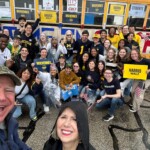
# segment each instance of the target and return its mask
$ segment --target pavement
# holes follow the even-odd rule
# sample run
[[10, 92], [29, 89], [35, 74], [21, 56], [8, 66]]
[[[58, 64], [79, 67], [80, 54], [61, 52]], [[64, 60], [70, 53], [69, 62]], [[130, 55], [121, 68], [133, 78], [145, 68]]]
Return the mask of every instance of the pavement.
[[[107, 111], [106, 109], [104, 110], [99, 111], [94, 108], [91, 112], [88, 113], [89, 118], [90, 136], [90, 141], [92, 145], [97, 149], [95, 150], [150, 150], [150, 95], [150, 90], [146, 91], [145, 98], [141, 107], [141, 110], [135, 113], [133, 113], [129, 111], [129, 107], [126, 105], [120, 108], [116, 111], [114, 119], [108, 122], [106, 122], [102, 121], [102, 117], [106, 115]], [[28, 114], [28, 110], [24, 109], [23, 108], [24, 115], [22, 116], [18, 119], [19, 125], [19, 135], [21, 139], [26, 142], [26, 144], [32, 148], [34, 150], [42, 150], [45, 142], [47, 141], [50, 135], [50, 132], [53, 126], [57, 116], [58, 112], [59, 111], [55, 108], [50, 107], [50, 113], [46, 114], [45, 114], [41, 111], [37, 112], [39, 113], [39, 118], [35, 124], [32, 124], [32, 123], [29, 118]]]

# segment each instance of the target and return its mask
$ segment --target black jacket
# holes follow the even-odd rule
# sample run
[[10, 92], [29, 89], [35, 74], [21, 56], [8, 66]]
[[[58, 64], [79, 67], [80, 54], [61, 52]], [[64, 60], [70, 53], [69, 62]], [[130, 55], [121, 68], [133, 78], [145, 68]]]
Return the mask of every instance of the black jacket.
[[31, 36], [27, 37], [24, 32], [21, 36], [22, 40], [21, 42], [21, 46], [27, 47], [29, 51], [29, 55], [31, 58], [33, 60], [39, 52], [39, 48], [37, 44], [36, 40], [33, 35], [29, 35]]
[[79, 60], [79, 59], [82, 55], [84, 52], [89, 52], [92, 45], [92, 42], [89, 40], [85, 41], [87, 42], [82, 42], [81, 38], [80, 40], [79, 38], [75, 43], [74, 51], [75, 49], [77, 52], [77, 60]]

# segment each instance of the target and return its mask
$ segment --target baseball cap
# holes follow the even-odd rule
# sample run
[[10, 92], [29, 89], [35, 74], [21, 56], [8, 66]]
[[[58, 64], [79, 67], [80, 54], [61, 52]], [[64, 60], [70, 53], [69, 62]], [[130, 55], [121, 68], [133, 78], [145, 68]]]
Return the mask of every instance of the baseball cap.
[[21, 41], [21, 36], [20, 35], [16, 35], [15, 37], [14, 35], [14, 39], [20, 39]]
[[21, 85], [21, 81], [20, 81], [19, 77], [16, 76], [14, 72], [9, 69], [7, 68], [9, 67], [4, 66], [0, 66], [0, 76], [3, 75], [9, 76], [13, 81], [14, 81], [15, 85]]
[[95, 34], [94, 33], [93, 38], [100, 38], [100, 35], [99, 34]]
[[60, 58], [64, 58], [65, 60], [65, 55], [64, 54], [60, 54], [59, 56], [59, 60]]
[[72, 63], [68, 62], [66, 64], [66, 68], [71, 68], [72, 70]]

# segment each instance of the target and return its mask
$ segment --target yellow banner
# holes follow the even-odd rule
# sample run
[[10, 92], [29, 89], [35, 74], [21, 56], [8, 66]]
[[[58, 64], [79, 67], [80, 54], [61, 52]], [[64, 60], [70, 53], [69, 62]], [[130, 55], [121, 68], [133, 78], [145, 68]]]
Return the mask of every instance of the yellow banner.
[[110, 9], [109, 14], [114, 15], [124, 15], [124, 5], [115, 4], [111, 4], [110, 7]]
[[52, 23], [56, 23], [57, 21], [57, 15], [55, 11], [41, 11], [41, 22]]
[[148, 66], [146, 65], [137, 65], [125, 64], [124, 67], [124, 72], [123, 77], [126, 78], [135, 79], [139, 79], [146, 80], [147, 79], [147, 75], [146, 71], [148, 70]]

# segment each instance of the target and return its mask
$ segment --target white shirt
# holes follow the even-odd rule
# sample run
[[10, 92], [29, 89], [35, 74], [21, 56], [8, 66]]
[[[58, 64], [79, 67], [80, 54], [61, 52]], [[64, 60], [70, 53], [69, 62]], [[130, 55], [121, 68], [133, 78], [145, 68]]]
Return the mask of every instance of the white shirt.
[[[29, 93], [29, 89], [27, 84], [23, 90], [20, 95], [17, 96], [17, 98], [20, 99], [24, 97], [25, 95]], [[20, 92], [23, 87], [25, 83], [26, 82], [21, 81], [21, 85], [19, 86], [15, 86], [15, 94], [17, 95], [19, 92], [20, 94]]]
[[0, 48], [0, 66], [4, 65], [5, 61], [10, 59], [11, 58], [11, 54], [9, 49], [7, 48], [6, 47], [2, 53], [2, 50]]

